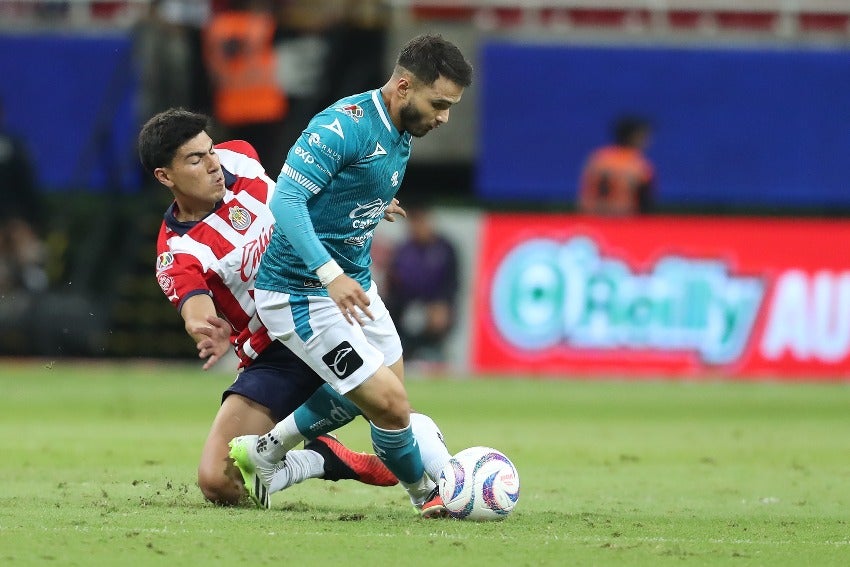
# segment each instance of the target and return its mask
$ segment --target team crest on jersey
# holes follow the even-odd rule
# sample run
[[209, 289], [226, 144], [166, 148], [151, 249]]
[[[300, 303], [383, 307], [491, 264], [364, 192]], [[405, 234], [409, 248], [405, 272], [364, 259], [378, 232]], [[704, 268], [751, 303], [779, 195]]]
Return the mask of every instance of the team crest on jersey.
[[162, 290], [165, 294], [169, 295], [172, 289], [174, 284], [173, 280], [169, 275], [165, 274], [160, 274], [157, 278], [159, 284]]
[[232, 226], [237, 230], [241, 231], [247, 229], [253, 220], [250, 213], [245, 208], [238, 206], [229, 207], [229, 220]]
[[361, 106], [354, 104], [339, 107], [336, 109], [352, 118], [355, 122], [359, 122], [359, 119], [364, 116], [364, 112]]
[[157, 272], [165, 270], [172, 265], [174, 261], [174, 255], [170, 252], [167, 251], [162, 253], [157, 257], [156, 266], [156, 270]]

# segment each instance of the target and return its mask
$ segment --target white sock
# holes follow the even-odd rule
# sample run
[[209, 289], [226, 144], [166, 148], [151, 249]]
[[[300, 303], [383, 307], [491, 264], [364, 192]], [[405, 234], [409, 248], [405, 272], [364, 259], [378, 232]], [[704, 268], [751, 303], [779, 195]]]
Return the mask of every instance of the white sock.
[[438, 482], [442, 470], [449, 462], [451, 455], [446, 446], [441, 432], [436, 424], [429, 416], [419, 413], [410, 413], [410, 420], [413, 433], [419, 446], [421, 457], [425, 471], [434, 482]]
[[324, 474], [324, 459], [321, 455], [314, 451], [306, 450], [293, 450], [286, 453], [285, 465], [275, 472], [269, 484], [269, 494], [283, 490], [310, 478], [321, 478]]
[[291, 414], [279, 422], [266, 434], [259, 437], [257, 444], [257, 453], [265, 460], [272, 463], [278, 462], [284, 458], [291, 449], [305, 441], [305, 438], [301, 434], [295, 422], [294, 415]]
[[429, 477], [426, 472], [418, 482], [410, 484], [400, 481], [400, 483], [407, 492], [413, 505], [418, 508], [421, 508], [430, 494], [436, 486], [436, 485]]

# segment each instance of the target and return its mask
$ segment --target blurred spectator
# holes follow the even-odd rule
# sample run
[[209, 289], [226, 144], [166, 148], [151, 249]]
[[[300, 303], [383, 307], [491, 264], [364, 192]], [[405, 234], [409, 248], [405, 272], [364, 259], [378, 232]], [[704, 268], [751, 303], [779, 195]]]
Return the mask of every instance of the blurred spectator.
[[0, 214], [0, 293], [19, 291], [39, 292], [46, 289], [48, 282], [45, 270], [46, 250], [43, 242], [38, 236], [42, 219], [41, 203], [35, 182], [34, 169], [22, 141], [6, 130], [3, 106], [0, 102], [0, 200], [3, 204]]
[[454, 246], [436, 230], [430, 208], [421, 206], [407, 207], [409, 235], [394, 250], [386, 277], [387, 291], [384, 295], [388, 309], [398, 329], [404, 350], [405, 361], [414, 362], [441, 364], [445, 362], [443, 349], [445, 340], [455, 321], [455, 302], [459, 284], [457, 254]]
[[213, 82], [213, 115], [216, 121], [227, 130], [225, 138], [250, 140], [257, 150], [261, 161], [269, 171], [276, 171], [275, 160], [282, 162], [278, 142], [280, 128], [289, 108], [287, 96], [277, 82], [277, 69], [274, 40], [277, 25], [273, 15], [271, 2], [260, 0], [247, 0], [240, 2], [231, 2], [229, 9], [214, 13], [204, 33], [204, 51], [206, 64]]
[[153, 0], [149, 6], [148, 14], [137, 23], [133, 30], [134, 55], [140, 73], [139, 118], [142, 123], [158, 112], [173, 107], [195, 107], [194, 89], [198, 87], [193, 84], [194, 71], [193, 67], [200, 64], [193, 56], [192, 44], [190, 34], [186, 26], [168, 16], [168, 4], [160, 0]]
[[[277, 13], [278, 25], [274, 48], [277, 60], [277, 81], [286, 91], [289, 102], [289, 110], [279, 133], [277, 154], [271, 163], [264, 163], [268, 171], [279, 171], [288, 150], [300, 134], [311, 117], [340, 97], [336, 96], [329, 101], [329, 63], [333, 46], [332, 37], [344, 14], [340, 2], [331, 0], [290, 0], [280, 5]], [[340, 91], [333, 90], [333, 95], [338, 95]]]
[[598, 149], [591, 154], [581, 175], [579, 191], [578, 210], [583, 213], [618, 216], [645, 213], [651, 208], [654, 196], [655, 184], [653, 167], [643, 153], [650, 143], [651, 125], [646, 119], [633, 116], [624, 116], [615, 121], [612, 130], [613, 144]]
[[278, 82], [285, 88], [290, 104], [288, 114], [278, 137], [282, 145], [274, 162], [265, 164], [269, 171], [277, 171], [282, 164], [286, 152], [300, 134], [311, 117], [343, 96], [353, 93], [366, 91], [383, 82], [386, 28], [389, 17], [388, 8], [382, 0], [290, 0], [281, 4], [278, 12], [279, 29], [275, 41]]
[[321, 109], [339, 99], [342, 93], [363, 92], [383, 82], [385, 70], [384, 65], [388, 23], [390, 18], [388, 5], [382, 0], [346, 0], [342, 2], [344, 16], [328, 35], [331, 49], [329, 54], [323, 85], [325, 89], [324, 100], [319, 101]]

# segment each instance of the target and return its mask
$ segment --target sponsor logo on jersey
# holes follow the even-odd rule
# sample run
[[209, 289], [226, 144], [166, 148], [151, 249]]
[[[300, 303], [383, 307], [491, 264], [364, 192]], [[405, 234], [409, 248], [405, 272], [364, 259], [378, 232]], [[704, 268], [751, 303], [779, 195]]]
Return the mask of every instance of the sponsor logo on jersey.
[[322, 124], [318, 125], [323, 128], [327, 129], [333, 132], [339, 136], [344, 139], [345, 137], [340, 123], [338, 119], [334, 119], [332, 123], [326, 125]]
[[171, 266], [174, 262], [174, 257], [172, 253], [168, 251], [162, 253], [157, 257], [156, 266], [156, 270], [157, 272], [165, 270]]
[[315, 159], [309, 151], [305, 149], [300, 146], [296, 146], [294, 150], [295, 155], [299, 157], [307, 164], [315, 164]]
[[352, 118], [355, 122], [359, 122], [359, 119], [363, 117], [364, 113], [362, 108], [358, 105], [354, 104], [338, 107], [336, 110], [345, 114]]
[[356, 207], [349, 214], [349, 218], [352, 219], [352, 228], [359, 229], [368, 228], [378, 223], [383, 216], [390, 203], [378, 198], [370, 202], [363, 204], [358, 203]]
[[270, 227], [263, 230], [259, 236], [244, 246], [239, 273], [242, 281], [247, 282], [253, 278], [260, 263], [261, 258], [271, 239], [273, 228]]
[[250, 225], [253, 219], [248, 210], [240, 206], [234, 206], [229, 208], [229, 220], [234, 229], [241, 231], [246, 230]]
[[341, 154], [323, 142], [322, 141], [320, 135], [316, 133], [310, 133], [308, 140], [309, 147], [318, 149], [320, 152], [338, 162], [341, 161]]
[[339, 379], [344, 379], [350, 376], [363, 365], [363, 360], [347, 341], [343, 341], [329, 352], [322, 357], [323, 361]]
[[399, 172], [395, 171], [392, 176], [391, 179], [391, 184], [394, 188], [398, 185], [399, 181]]
[[367, 158], [376, 156], [387, 155], [387, 153], [385, 149], [379, 144], [381, 143], [376, 143], [376, 147], [374, 151], [370, 154], [366, 156]]
[[369, 231], [362, 235], [355, 236], [349, 237], [344, 240], [344, 243], [350, 245], [358, 247], [363, 247], [373, 236], [373, 230], [369, 230]]

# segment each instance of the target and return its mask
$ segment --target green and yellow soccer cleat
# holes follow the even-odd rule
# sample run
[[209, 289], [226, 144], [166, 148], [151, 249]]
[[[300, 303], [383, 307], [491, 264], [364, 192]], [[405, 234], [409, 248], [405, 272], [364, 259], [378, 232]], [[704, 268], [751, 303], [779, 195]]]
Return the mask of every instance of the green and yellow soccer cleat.
[[258, 435], [246, 435], [232, 439], [228, 444], [230, 448], [229, 455], [241, 474], [247, 494], [255, 505], [260, 508], [266, 509], [270, 508], [271, 504], [269, 489], [259, 474], [251, 457], [253, 448], [256, 444]]

